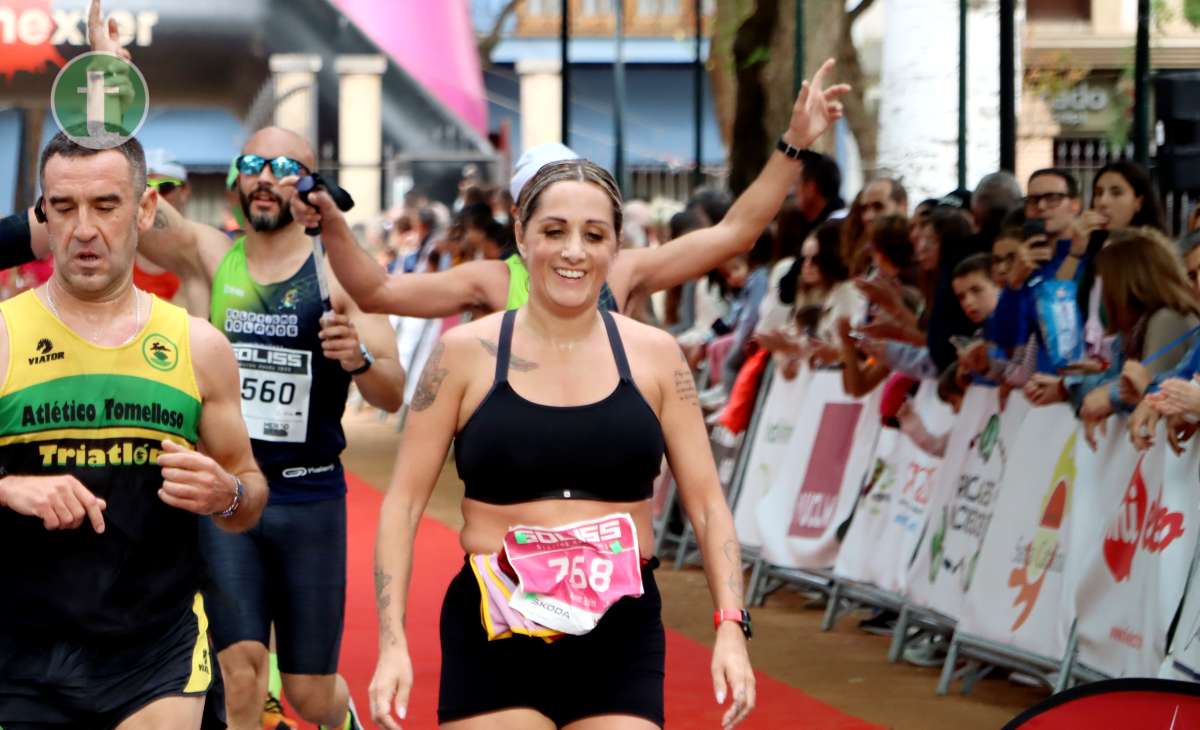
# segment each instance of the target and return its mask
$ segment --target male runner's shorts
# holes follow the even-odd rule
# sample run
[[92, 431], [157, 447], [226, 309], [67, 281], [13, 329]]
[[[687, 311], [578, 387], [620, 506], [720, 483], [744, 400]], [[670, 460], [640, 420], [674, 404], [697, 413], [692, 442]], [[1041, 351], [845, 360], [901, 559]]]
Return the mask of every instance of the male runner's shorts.
[[89, 730], [110, 730], [155, 700], [179, 696], [206, 697], [204, 729], [225, 728], [225, 711], [219, 671], [208, 635], [203, 601], [199, 595], [175, 623], [160, 633], [113, 645], [84, 645], [74, 642], [37, 640], [10, 633], [0, 633], [0, 727], [10, 730], [85, 728]]
[[617, 714], [641, 717], [662, 726], [664, 721], [663, 689], [665, 658], [665, 635], [661, 619], [661, 598], [652, 572], [657, 560], [642, 568], [644, 592], [639, 598], [623, 597], [608, 610], [594, 630], [582, 636], [566, 636], [549, 644], [538, 638], [518, 636], [489, 642], [481, 621], [479, 586], [469, 564], [452, 580], [443, 603], [440, 622], [442, 660], [438, 717], [440, 724], [507, 709], [531, 708], [550, 718], [559, 727], [592, 716]]
[[244, 640], [268, 645], [271, 626], [274, 622], [279, 668], [285, 674], [327, 675], [336, 673], [344, 620], [346, 579], [346, 503], [344, 497], [313, 502], [267, 505], [257, 525], [244, 533], [230, 534], [208, 521], [201, 523], [201, 550], [208, 563], [213, 588], [206, 593], [213, 629], [214, 643], [218, 652]]

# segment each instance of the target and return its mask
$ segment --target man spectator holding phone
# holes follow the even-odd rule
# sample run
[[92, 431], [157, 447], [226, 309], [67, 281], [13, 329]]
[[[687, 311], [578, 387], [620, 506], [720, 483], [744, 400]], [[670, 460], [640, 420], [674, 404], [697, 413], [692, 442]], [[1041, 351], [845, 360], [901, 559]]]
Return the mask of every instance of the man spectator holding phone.
[[[1088, 237], [1079, 231], [1081, 203], [1078, 180], [1070, 173], [1062, 169], [1049, 168], [1035, 171], [1029, 179], [1025, 201], [1025, 241], [1017, 251], [1009, 287], [1002, 295], [997, 310], [997, 319], [1013, 324], [1006, 333], [1011, 340], [1001, 344], [1013, 349], [1014, 359], [1028, 363], [1041, 375], [1056, 376], [1077, 364], [1083, 353], [1083, 318], [1078, 301], [1082, 278], [1087, 273]], [[1055, 376], [1029, 380], [1026, 393], [1035, 403], [1061, 391]]]

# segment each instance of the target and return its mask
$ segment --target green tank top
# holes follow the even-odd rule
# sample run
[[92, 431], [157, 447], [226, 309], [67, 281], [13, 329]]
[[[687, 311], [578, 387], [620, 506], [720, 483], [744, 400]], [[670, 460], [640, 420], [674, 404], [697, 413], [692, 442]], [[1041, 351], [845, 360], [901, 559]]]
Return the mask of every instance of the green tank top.
[[[529, 294], [529, 272], [523, 260], [519, 255], [514, 253], [504, 260], [510, 272], [510, 276], [506, 306], [506, 310], [518, 309], [527, 302]], [[608, 284], [603, 283], [598, 302], [598, 308], [619, 313], [615, 297]]]

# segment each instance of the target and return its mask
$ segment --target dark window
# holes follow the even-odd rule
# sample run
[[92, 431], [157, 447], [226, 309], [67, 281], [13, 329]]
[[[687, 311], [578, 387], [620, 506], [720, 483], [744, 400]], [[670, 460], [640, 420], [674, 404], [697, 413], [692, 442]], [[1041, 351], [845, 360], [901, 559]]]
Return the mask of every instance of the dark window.
[[1029, 20], [1091, 20], [1091, 0], [1028, 0], [1027, 7], [1027, 16]]

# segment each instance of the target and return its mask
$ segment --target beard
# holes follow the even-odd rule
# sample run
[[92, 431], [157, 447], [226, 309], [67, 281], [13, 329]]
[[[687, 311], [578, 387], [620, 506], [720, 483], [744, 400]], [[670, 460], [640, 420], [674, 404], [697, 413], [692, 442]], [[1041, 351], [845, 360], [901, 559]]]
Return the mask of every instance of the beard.
[[[267, 233], [279, 230], [289, 225], [294, 221], [289, 207], [278, 194], [265, 187], [258, 187], [249, 193], [239, 188], [239, 199], [244, 214], [247, 221], [256, 232]], [[278, 206], [279, 213], [251, 213], [251, 196], [265, 191]]]

